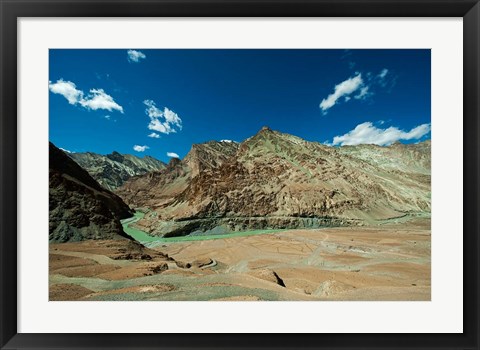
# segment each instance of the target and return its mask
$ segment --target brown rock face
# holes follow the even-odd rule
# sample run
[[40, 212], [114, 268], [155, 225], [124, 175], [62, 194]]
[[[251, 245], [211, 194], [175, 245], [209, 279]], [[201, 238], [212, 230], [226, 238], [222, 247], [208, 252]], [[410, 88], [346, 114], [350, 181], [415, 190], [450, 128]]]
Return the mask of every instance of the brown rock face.
[[62, 151], [50, 143], [49, 148], [49, 242], [81, 241], [87, 239], [106, 239], [129, 238], [123, 231], [120, 220], [132, 216], [133, 212], [118, 196], [103, 188], [83, 169]]
[[238, 143], [232, 142], [221, 142], [211, 141], [204, 144], [194, 145], [183, 161], [173, 157], [165, 169], [139, 176], [135, 176], [130, 179], [122, 186], [115, 191], [120, 196], [128, 203], [132, 206], [137, 207], [159, 208], [164, 206], [171, 202], [173, 198], [179, 195], [187, 188], [190, 183], [191, 179], [204, 172], [217, 167], [235, 154], [238, 148]]
[[213, 142], [193, 146], [186, 158], [160, 172], [130, 179], [117, 193], [129, 204], [136, 207], [145, 207], [153, 210], [138, 224], [152, 234], [168, 237], [208, 231], [214, 233], [254, 229], [305, 228], [327, 226], [352, 225], [382, 221], [406, 215], [430, 212], [430, 141], [414, 145], [395, 144], [387, 147], [369, 145], [351, 146], [336, 148], [305, 140], [264, 127], [259, 133], [241, 143]]
[[189, 152], [183, 161], [190, 170], [191, 168], [191, 178], [195, 177], [201, 173], [218, 167], [235, 154], [238, 148], [238, 143], [234, 142], [221, 142], [211, 141], [204, 144], [194, 144]]

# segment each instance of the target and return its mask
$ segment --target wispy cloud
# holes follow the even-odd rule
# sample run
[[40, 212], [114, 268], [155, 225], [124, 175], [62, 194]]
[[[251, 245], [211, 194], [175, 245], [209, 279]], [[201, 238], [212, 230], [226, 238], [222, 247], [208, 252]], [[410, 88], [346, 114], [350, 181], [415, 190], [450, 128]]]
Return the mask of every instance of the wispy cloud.
[[59, 149], [67, 153], [74, 153], [72, 152], [71, 151], [60, 147]]
[[166, 107], [162, 110], [158, 108], [153, 100], [145, 100], [144, 103], [147, 107], [145, 113], [150, 117], [150, 122], [148, 125], [148, 129], [151, 130], [166, 134], [174, 133], [182, 129], [182, 121], [178, 114], [171, 110]]
[[179, 155], [177, 153], [171, 152], [167, 152], [167, 156], [170, 157], [175, 158], [179, 158]]
[[419, 139], [430, 132], [430, 124], [423, 124], [413, 128], [409, 131], [404, 131], [396, 127], [390, 127], [385, 129], [377, 128], [370, 122], [364, 122], [364, 123], [357, 125], [354, 129], [343, 135], [334, 137], [333, 142], [329, 145], [355, 145], [362, 144], [389, 145], [397, 141], [404, 140], [412, 140]]
[[138, 63], [141, 59], [145, 59], [146, 57], [146, 55], [140, 51], [134, 50], [128, 50], [127, 53], [127, 58], [129, 62], [133, 62]]
[[348, 65], [350, 69], [354, 69], [356, 65], [357, 64], [353, 61], [352, 60], [353, 51], [349, 49], [345, 49], [343, 52], [342, 56], [339, 58], [342, 60], [346, 60], [348, 61]]
[[136, 152], [143, 152], [147, 149], [151, 148], [150, 147], [146, 145], [141, 146], [139, 145], [134, 145], [133, 148]]
[[370, 91], [369, 93], [369, 87], [367, 86], [365, 86], [361, 88], [359, 93], [353, 97], [358, 100], [362, 100], [365, 99], [371, 95]]
[[160, 138], [160, 135], [154, 132], [153, 132], [149, 134], [148, 137], [153, 138]]
[[378, 76], [380, 79], [384, 79], [387, 75], [389, 71], [388, 69], [384, 68], [378, 75]]
[[340, 98], [344, 97], [346, 98], [360, 88], [361, 88], [364, 82], [360, 73], [338, 84], [334, 88], [334, 92], [326, 98], [322, 100], [319, 106], [324, 114], [328, 111], [327, 110], [334, 106]]
[[111, 115], [105, 115], [104, 118], [112, 122], [117, 122], [117, 119], [113, 119]]
[[383, 88], [387, 88], [386, 89], [387, 92], [391, 92], [391, 91], [396, 84], [398, 77], [397, 75], [393, 73], [389, 70], [385, 68], [381, 70], [381, 71], [375, 78], [375, 82]]
[[[396, 85], [397, 76], [386, 68], [384, 68], [377, 74], [369, 72], [356, 72], [354, 76], [336, 85], [335, 85], [333, 93], [332, 93], [322, 100], [319, 106], [323, 114], [325, 115], [329, 109], [339, 103], [351, 101], [352, 97], [356, 100], [366, 100], [372, 97], [378, 87], [385, 88], [387, 92], [391, 92], [392, 88]], [[350, 51], [349, 51], [341, 57], [343, 58], [350, 56]]]
[[110, 111], [116, 110], [123, 113], [123, 107], [114, 101], [113, 97], [109, 95], [102, 89], [91, 89], [87, 95], [81, 90], [77, 89], [76, 84], [70, 81], [66, 81], [60, 78], [56, 83], [49, 82], [49, 88], [52, 93], [59, 94], [65, 97], [70, 104], [75, 105], [79, 105], [87, 109], [94, 110], [102, 109]]

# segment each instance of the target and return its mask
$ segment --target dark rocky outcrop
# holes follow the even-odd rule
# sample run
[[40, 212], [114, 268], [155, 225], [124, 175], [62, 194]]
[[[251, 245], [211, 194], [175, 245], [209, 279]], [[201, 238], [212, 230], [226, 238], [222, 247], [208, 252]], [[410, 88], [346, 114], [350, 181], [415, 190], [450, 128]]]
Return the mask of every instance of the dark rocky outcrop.
[[117, 239], [130, 238], [123, 231], [120, 219], [131, 217], [133, 213], [129, 207], [116, 195], [105, 189], [83, 169], [62, 151], [50, 142], [49, 147], [49, 242], [56, 242], [79, 241], [89, 239]]

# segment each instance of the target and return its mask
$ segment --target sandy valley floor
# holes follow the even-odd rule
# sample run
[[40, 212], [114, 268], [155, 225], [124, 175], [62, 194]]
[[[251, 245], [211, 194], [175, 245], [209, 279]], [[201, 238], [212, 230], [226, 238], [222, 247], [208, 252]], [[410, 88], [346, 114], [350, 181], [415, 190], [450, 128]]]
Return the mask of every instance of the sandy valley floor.
[[276, 233], [210, 240], [162, 243], [153, 248], [144, 248], [137, 244], [126, 241], [90, 241], [50, 245], [50, 300], [431, 300], [431, 240], [429, 219], [417, 219], [413, 221], [381, 226], [281, 231]]

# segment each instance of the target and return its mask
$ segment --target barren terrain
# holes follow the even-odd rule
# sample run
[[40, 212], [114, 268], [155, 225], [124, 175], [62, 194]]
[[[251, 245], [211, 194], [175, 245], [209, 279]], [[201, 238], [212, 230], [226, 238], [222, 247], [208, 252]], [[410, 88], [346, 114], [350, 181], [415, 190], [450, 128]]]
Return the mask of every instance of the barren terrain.
[[224, 301], [249, 300], [431, 300], [431, 239], [429, 218], [417, 218], [406, 222], [400, 219], [376, 226], [285, 230], [277, 232], [194, 241], [177, 241], [165, 239], [148, 243], [149, 249], [129, 240], [93, 240], [78, 242], [50, 244], [50, 300], [220, 300]]

